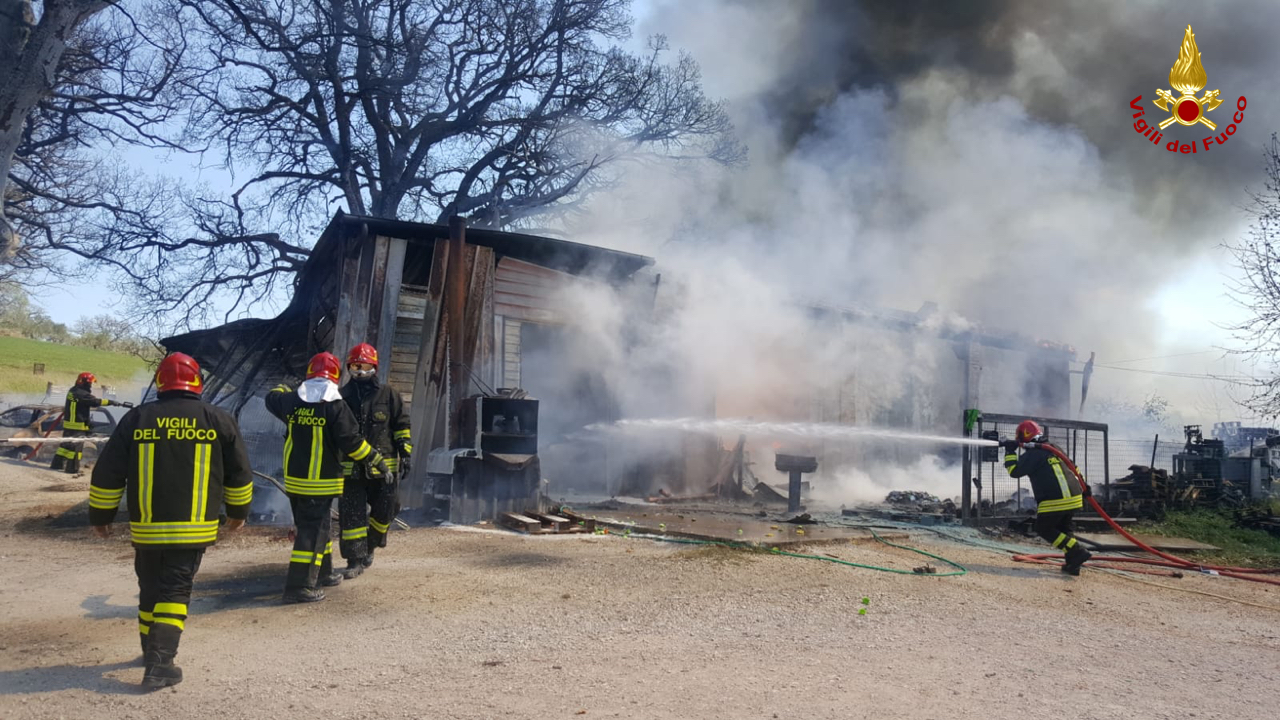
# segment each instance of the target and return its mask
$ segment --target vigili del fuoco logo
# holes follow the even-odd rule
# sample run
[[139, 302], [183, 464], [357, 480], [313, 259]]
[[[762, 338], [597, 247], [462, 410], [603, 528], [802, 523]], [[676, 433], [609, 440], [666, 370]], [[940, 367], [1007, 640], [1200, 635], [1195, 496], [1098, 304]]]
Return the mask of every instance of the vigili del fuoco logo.
[[1130, 106], [1134, 111], [1134, 129], [1157, 146], [1164, 140], [1164, 129], [1174, 123], [1194, 127], [1201, 126], [1211, 131], [1208, 137], [1186, 143], [1173, 138], [1164, 146], [1167, 151], [1191, 154], [1209, 150], [1212, 144], [1224, 145], [1237, 129], [1237, 124], [1242, 122], [1247, 102], [1243, 95], [1236, 101], [1236, 112], [1230, 117], [1233, 122], [1217, 133], [1219, 125], [1205, 116], [1222, 105], [1219, 89], [1207, 91], [1200, 98], [1195, 95], [1207, 85], [1207, 77], [1195, 39], [1192, 27], [1188, 24], [1181, 44], [1178, 58], [1171, 69], [1168, 77], [1171, 87], [1181, 95], [1177, 96], [1169, 90], [1157, 89], [1153, 104], [1161, 110], [1172, 115], [1158, 121], [1153, 118], [1150, 124], [1144, 117], [1147, 113], [1140, 103], [1144, 98], [1140, 95], [1131, 101]]

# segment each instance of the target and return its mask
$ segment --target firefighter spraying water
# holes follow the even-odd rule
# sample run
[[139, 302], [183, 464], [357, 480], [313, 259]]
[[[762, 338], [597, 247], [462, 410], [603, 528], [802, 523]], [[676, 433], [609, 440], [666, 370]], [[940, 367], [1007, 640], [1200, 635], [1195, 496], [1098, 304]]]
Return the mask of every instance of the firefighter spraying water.
[[1080, 545], [1073, 531], [1072, 522], [1075, 512], [1083, 508], [1083, 498], [1090, 494], [1087, 484], [1059, 457], [1062, 453], [1050, 444], [1042, 427], [1032, 420], [1026, 420], [1017, 426], [1014, 439], [1001, 442], [1006, 451], [1004, 465], [1012, 477], [1029, 477], [1037, 505], [1037, 513], [1034, 525], [1035, 533], [1065, 553], [1062, 571], [1072, 575], [1079, 575], [1081, 567], [1092, 555]]
[[[95, 397], [91, 389], [97, 377], [91, 372], [82, 372], [77, 378], [76, 383], [66, 396], [63, 413], [63, 436], [68, 439], [60, 444], [50, 468], [74, 475], [80, 472], [84, 443], [71, 439], [90, 435], [90, 409], [113, 404], [109, 399]], [[127, 408], [133, 408], [135, 404], [128, 402], [114, 403]]]

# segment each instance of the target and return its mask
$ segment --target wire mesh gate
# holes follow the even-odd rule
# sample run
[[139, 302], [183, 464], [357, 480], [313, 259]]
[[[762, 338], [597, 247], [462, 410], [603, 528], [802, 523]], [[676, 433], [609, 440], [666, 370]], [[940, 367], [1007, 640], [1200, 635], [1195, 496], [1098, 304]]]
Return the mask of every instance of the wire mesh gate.
[[[989, 413], [982, 414], [969, 410], [963, 418], [963, 430], [966, 437], [996, 440], [1012, 439], [1017, 425], [1028, 419], [1036, 421], [1044, 428], [1050, 442], [1067, 454], [1077, 466], [1087, 482], [1095, 485], [1099, 477], [1103, 484], [1102, 499], [1110, 496], [1109, 443], [1108, 425], [1100, 423]], [[1036, 506], [1028, 478], [1012, 478], [1003, 467], [1003, 450], [998, 447], [965, 446], [962, 456], [963, 481], [961, 511], [961, 520], [1000, 519], [1022, 516], [1034, 510]]]

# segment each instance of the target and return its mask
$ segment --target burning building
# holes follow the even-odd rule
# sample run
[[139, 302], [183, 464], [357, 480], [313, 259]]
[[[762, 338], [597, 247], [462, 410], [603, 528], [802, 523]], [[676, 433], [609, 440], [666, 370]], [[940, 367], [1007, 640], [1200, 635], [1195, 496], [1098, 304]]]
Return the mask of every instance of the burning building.
[[[299, 276], [293, 301], [276, 318], [243, 320], [166, 339], [164, 347], [196, 356], [209, 375], [206, 396], [236, 411], [252, 443], [255, 469], [271, 475], [280, 463], [280, 427], [261, 410], [261, 394], [275, 383], [300, 379], [310, 355], [325, 350], [340, 354], [356, 342], [370, 342], [380, 351], [380, 377], [400, 390], [411, 411], [417, 462], [401, 493], [405, 507], [419, 507], [441, 455], [465, 456], [481, 444], [475, 424], [494, 420], [465, 401], [478, 396], [515, 398], [525, 395], [538, 400], [536, 450], [551, 493], [599, 494], [697, 493], [721, 477], [735, 440], [684, 433], [662, 437], [622, 437], [581, 432], [585, 427], [626, 417], [746, 418], [875, 426], [955, 436], [965, 408], [1063, 417], [1071, 414], [1070, 348], [984, 331], [926, 306], [914, 313], [867, 307], [838, 307], [784, 300], [772, 342], [748, 341], [735, 362], [750, 369], [751, 381], [722, 364], [695, 369], [688, 359], [700, 351], [665, 338], [661, 330], [686, 310], [679, 283], [660, 283], [651, 258], [562, 240], [497, 231], [359, 217], [338, 213], [323, 233]], [[810, 443], [785, 449], [754, 437], [740, 452], [772, 465], [772, 452], [794, 450], [821, 457], [823, 470], [888, 463], [905, 464], [936, 449], [893, 444]], [[697, 372], [709, 376], [695, 383], [686, 377]]]
[[[573, 311], [560, 301], [567, 289], [578, 283], [620, 288], [653, 262], [650, 258], [556, 239], [477, 229], [442, 226], [337, 214], [322, 234], [298, 278], [292, 302], [273, 319], [248, 319], [163, 340], [166, 350], [187, 352], [198, 360], [208, 375], [206, 398], [235, 410], [249, 437], [255, 469], [272, 475], [280, 460], [280, 427], [262, 412], [261, 394], [276, 383], [299, 381], [312, 354], [326, 350], [340, 354], [357, 342], [369, 342], [380, 352], [379, 379], [399, 389], [413, 418], [413, 441], [421, 458], [433, 449], [457, 447], [464, 442], [465, 428], [460, 424], [462, 401], [473, 394], [496, 393], [498, 388], [522, 387], [552, 409], [540, 427], [552, 439], [567, 423], [581, 425], [613, 419], [610, 408], [589, 368], [577, 368], [564, 356], [574, 348]], [[404, 489], [406, 506], [418, 506], [426, 463], [419, 462]]]

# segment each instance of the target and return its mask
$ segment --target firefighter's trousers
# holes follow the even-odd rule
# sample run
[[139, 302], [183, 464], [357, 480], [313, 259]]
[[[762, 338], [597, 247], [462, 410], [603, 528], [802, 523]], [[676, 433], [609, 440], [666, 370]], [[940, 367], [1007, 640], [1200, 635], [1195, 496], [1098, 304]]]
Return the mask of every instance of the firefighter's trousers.
[[386, 546], [386, 539], [390, 524], [394, 519], [399, 510], [397, 482], [388, 483], [379, 478], [370, 478], [361, 466], [357, 465], [351, 477], [345, 480], [343, 494], [339, 502], [340, 535], [340, 554], [350, 563], [364, 558], [375, 549]]
[[145, 654], [149, 651], [171, 658], [177, 651], [181, 634], [185, 627], [194, 578], [202, 561], [204, 549], [156, 548], [135, 548], [135, 568], [139, 589], [139, 631], [142, 649]]
[[286, 589], [299, 588], [315, 588], [320, 577], [332, 575], [332, 543], [330, 537], [333, 496], [312, 496], [289, 494], [296, 532], [295, 539], [286, 578]]
[[54, 470], [61, 470], [69, 474], [79, 473], [83, 454], [84, 443], [67, 440], [67, 438], [83, 437], [89, 435], [88, 431], [74, 430], [64, 430], [63, 434], [64, 440], [59, 446], [50, 467]]
[[1036, 517], [1034, 527], [1037, 534], [1042, 538], [1051, 543], [1053, 547], [1067, 553], [1077, 546], [1077, 542], [1072, 525], [1072, 520], [1075, 510], [1068, 511], [1040, 512]]

